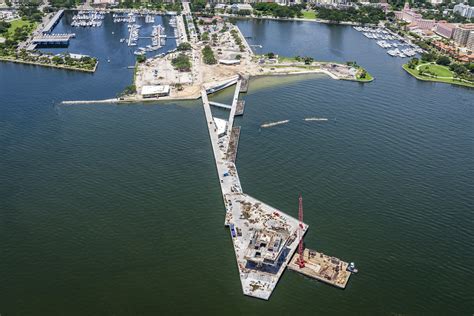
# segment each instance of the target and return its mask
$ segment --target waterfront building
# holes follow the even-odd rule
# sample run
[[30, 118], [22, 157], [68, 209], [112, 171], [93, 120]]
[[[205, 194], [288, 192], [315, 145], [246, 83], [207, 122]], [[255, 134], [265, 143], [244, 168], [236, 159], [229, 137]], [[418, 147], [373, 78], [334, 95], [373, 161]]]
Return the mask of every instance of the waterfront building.
[[422, 15], [411, 9], [408, 2], [406, 2], [402, 11], [396, 11], [394, 12], [397, 19], [405, 21], [410, 23], [408, 27], [412, 30], [418, 29], [422, 31], [429, 31], [433, 29], [436, 25], [436, 21], [434, 20], [422, 19]]
[[456, 24], [448, 23], [445, 21], [439, 21], [436, 25], [435, 29], [435, 33], [445, 38], [450, 39], [452, 38], [454, 31], [457, 25]]
[[474, 36], [474, 24], [462, 24], [457, 27], [456, 27], [453, 33], [453, 39], [456, 44], [462, 47], [467, 47], [468, 42], [470, 41], [469, 39]]
[[6, 10], [0, 10], [0, 20], [3, 20], [8, 22], [17, 19], [21, 18], [20, 17], [17, 12], [16, 10], [4, 9]]
[[336, 6], [343, 5], [348, 3], [348, 1], [344, 0], [310, 0], [309, 3], [310, 3], [323, 6]]
[[454, 6], [453, 11], [454, 12], [459, 14], [464, 17], [469, 18], [469, 19], [474, 17], [474, 6], [470, 6], [466, 4], [461, 3]]
[[115, 0], [93, 0], [93, 6], [98, 7], [105, 7], [117, 5], [119, 3]]
[[230, 6], [232, 12], [238, 12], [242, 10], [247, 10], [251, 12], [253, 11], [253, 7], [249, 4], [247, 3], [235, 3]]
[[168, 85], [146, 85], [142, 87], [141, 94], [144, 98], [155, 98], [163, 96], [168, 96], [170, 92], [170, 86]]
[[[438, 49], [442, 53], [450, 56], [456, 60], [463, 63], [472, 62], [474, 61], [474, 54], [472, 50], [464, 49], [463, 50], [458, 47], [454, 46], [454, 44], [446, 44], [441, 41], [433, 41], [432, 43], [434, 47]], [[474, 43], [474, 39], [473, 37], [473, 41]]]

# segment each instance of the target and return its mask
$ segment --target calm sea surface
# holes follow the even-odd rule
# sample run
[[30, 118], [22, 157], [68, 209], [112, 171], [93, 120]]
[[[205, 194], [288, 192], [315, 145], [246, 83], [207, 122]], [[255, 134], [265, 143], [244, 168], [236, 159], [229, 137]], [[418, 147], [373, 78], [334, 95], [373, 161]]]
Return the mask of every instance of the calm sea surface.
[[[360, 273], [352, 277], [346, 290], [338, 290], [287, 270], [269, 302], [243, 297], [229, 233], [224, 227], [224, 209], [200, 101], [138, 105], [58, 105], [61, 100], [111, 98], [131, 82], [134, 54], [119, 39], [126, 36], [125, 25], [112, 24], [109, 16], [101, 28], [83, 29], [69, 28], [67, 15], [54, 30], [59, 33], [73, 30], [77, 35], [67, 50], [100, 57], [99, 69], [94, 75], [22, 65], [0, 63], [0, 315], [124, 315], [172, 313], [181, 314], [334, 314], [425, 314], [470, 315], [474, 312], [474, 90], [436, 83], [419, 82], [401, 69], [402, 60], [390, 57], [385, 51], [350, 27], [295, 22], [243, 21], [237, 23], [252, 44], [264, 45], [259, 51], [290, 55], [309, 55], [319, 60], [356, 61], [377, 78], [369, 84], [332, 80], [325, 76], [259, 78], [251, 82], [244, 116], [235, 121], [243, 127], [237, 163], [243, 188], [248, 193], [288, 213], [297, 214], [297, 195], [303, 192], [306, 221], [310, 226], [305, 245], [358, 264]], [[263, 122], [290, 119], [288, 124], [261, 130]], [[232, 97], [232, 90], [214, 95], [213, 100], [228, 102]], [[306, 122], [305, 117], [327, 117], [329, 122]], [[174, 47], [172, 39], [163, 50]], [[215, 110], [222, 118], [227, 112]]]

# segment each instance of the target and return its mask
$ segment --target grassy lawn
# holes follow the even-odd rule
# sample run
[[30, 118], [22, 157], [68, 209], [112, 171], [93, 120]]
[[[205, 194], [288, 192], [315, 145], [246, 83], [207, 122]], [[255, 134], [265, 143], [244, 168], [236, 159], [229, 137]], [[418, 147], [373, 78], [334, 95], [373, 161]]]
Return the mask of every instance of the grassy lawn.
[[314, 19], [316, 18], [316, 14], [315, 11], [311, 10], [304, 10], [302, 11], [303, 15], [303, 18], [308, 19]]
[[30, 25], [31, 30], [35, 29], [36, 23], [28, 21], [23, 20], [21, 19], [17, 19], [19, 20], [10, 21], [11, 25], [8, 29], [7, 36], [10, 37], [14, 35], [15, 29], [19, 28], [26, 25]]
[[452, 72], [448, 67], [440, 65], [434, 64], [426, 64], [420, 66], [419, 69], [423, 71], [429, 71], [439, 77], [453, 77], [453, 73]]
[[423, 75], [419, 76], [418, 70], [414, 69], [410, 69], [407, 64], [405, 64], [401, 67], [416, 78], [420, 80], [421, 80], [446, 83], [464, 86], [474, 88], [474, 82], [470, 83], [469, 82], [465, 82], [454, 79], [445, 79], [435, 78]]
[[358, 81], [364, 82], [365, 81], [369, 82], [373, 80], [374, 79], [366, 70], [366, 74], [365, 78], [360, 78], [360, 76], [358, 75], [356, 76]]
[[279, 54], [278, 59], [278, 61], [281, 63], [285, 62], [289, 63], [287, 62], [297, 62], [295, 58], [296, 57], [292, 57], [280, 56]]

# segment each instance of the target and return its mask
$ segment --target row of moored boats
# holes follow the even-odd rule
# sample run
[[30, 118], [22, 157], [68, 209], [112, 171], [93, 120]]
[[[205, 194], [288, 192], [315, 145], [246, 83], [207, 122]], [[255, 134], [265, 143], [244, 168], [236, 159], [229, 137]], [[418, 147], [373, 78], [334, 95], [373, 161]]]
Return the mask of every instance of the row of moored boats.
[[378, 41], [376, 43], [381, 47], [387, 49], [387, 54], [394, 57], [400, 57], [402, 58], [415, 56], [418, 53], [422, 53], [423, 51], [420, 47], [407, 41], [401, 36], [395, 33], [389, 31], [384, 28], [378, 27], [374, 28], [370, 27], [354, 26], [354, 29], [362, 33], [366, 37], [370, 39], [375, 39]]
[[102, 21], [105, 17], [105, 13], [100, 11], [96, 11], [90, 10], [92, 11], [80, 11], [75, 15], [72, 18], [71, 26], [76, 27], [99, 27], [102, 25]]

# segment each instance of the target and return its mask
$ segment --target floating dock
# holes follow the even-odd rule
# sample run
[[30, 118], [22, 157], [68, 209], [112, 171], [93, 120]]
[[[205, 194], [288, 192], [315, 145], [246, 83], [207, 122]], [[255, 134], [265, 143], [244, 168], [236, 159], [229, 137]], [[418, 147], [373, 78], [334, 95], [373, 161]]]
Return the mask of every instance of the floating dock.
[[249, 82], [250, 78], [249, 75], [240, 75], [240, 78], [242, 82], [241, 89], [240, 93], [244, 93], [248, 92]]
[[297, 262], [299, 255], [296, 253], [292, 259], [288, 266], [291, 269], [308, 277], [316, 279], [339, 288], [345, 289], [351, 274], [347, 269], [349, 264], [337, 258], [329, 256], [315, 250], [305, 249], [303, 254], [303, 258], [305, 262], [305, 267], [300, 268]]
[[245, 104], [245, 100], [238, 100], [237, 102], [237, 106], [235, 115], [238, 116], [242, 116], [244, 113]]

